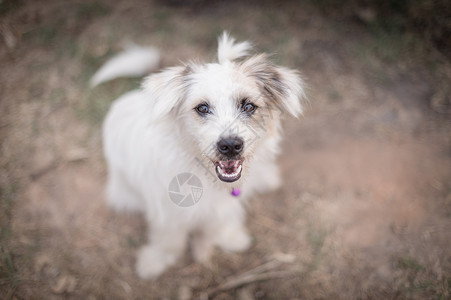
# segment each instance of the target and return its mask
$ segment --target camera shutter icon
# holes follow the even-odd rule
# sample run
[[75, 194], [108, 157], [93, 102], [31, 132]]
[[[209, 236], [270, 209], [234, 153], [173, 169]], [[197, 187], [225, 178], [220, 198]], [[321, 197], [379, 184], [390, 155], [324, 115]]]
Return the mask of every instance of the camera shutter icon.
[[203, 187], [201, 182], [199, 178], [195, 175], [191, 173], [181, 173], [174, 177], [171, 181], [168, 188], [169, 197], [173, 203], [181, 207], [189, 207], [194, 205], [199, 202], [202, 196], [203, 192]]

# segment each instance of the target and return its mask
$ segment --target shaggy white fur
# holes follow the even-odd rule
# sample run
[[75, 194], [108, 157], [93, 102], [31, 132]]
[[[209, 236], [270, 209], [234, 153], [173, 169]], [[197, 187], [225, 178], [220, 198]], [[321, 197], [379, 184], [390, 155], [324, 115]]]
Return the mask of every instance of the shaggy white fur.
[[[245, 226], [245, 213], [242, 202], [255, 193], [276, 189], [282, 184], [275, 161], [280, 139], [280, 118], [284, 111], [296, 116], [302, 112], [300, 100], [304, 99], [303, 84], [298, 72], [274, 65], [262, 54], [245, 59], [251, 47], [248, 42], [237, 43], [226, 32], [219, 38], [218, 63], [200, 64], [191, 64], [170, 68], [146, 78], [141, 89], [127, 93], [115, 101], [105, 119], [103, 130], [104, 151], [108, 166], [107, 202], [117, 210], [144, 211], [149, 224], [149, 243], [140, 249], [136, 264], [138, 275], [143, 278], [155, 278], [176, 262], [186, 247], [189, 236], [193, 236], [192, 251], [196, 261], [208, 262], [213, 248], [217, 246], [227, 251], [244, 251], [250, 246], [250, 238]], [[200, 201], [189, 207], [177, 206], [170, 198], [168, 191], [169, 183], [179, 174], [188, 172], [197, 176], [202, 183], [203, 191]], [[231, 195], [232, 188], [239, 188], [242, 192], [238, 198]]]

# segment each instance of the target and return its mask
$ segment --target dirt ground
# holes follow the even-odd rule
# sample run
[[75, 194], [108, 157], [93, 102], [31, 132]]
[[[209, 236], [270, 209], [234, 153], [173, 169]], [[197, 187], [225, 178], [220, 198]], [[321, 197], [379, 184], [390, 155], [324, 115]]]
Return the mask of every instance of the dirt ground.
[[[321, 299], [451, 299], [451, 117], [450, 100], [451, 66], [447, 59], [409, 33], [385, 33], [361, 23], [359, 10], [349, 12], [349, 16], [326, 16], [314, 1], [252, 2], [193, 1], [191, 6], [182, 1], [70, 1], [13, 1], [0, 16], [2, 39], [0, 49], [1, 224], [0, 299], [191, 299]], [[287, 117], [284, 123], [283, 155], [279, 158], [285, 184], [280, 191], [252, 198], [248, 208], [248, 223], [253, 239], [253, 246], [243, 254], [228, 254], [217, 251], [210, 267], [193, 263], [189, 254], [155, 282], [140, 280], [134, 272], [135, 252], [145, 242], [146, 228], [142, 216], [117, 214], [107, 209], [104, 202], [105, 165], [101, 154], [100, 129], [102, 119], [113, 98], [140, 84], [138, 80], [118, 79], [90, 90], [87, 83], [94, 71], [126, 41], [159, 47], [163, 54], [162, 68], [195, 58], [206, 62], [214, 58], [217, 36], [224, 28], [240, 40], [251, 39], [259, 50], [270, 52], [277, 63], [300, 70], [307, 80], [309, 102], [304, 116], [298, 120]], [[239, 279], [251, 269], [253, 275], [239, 284], [214, 290], [230, 280]]]

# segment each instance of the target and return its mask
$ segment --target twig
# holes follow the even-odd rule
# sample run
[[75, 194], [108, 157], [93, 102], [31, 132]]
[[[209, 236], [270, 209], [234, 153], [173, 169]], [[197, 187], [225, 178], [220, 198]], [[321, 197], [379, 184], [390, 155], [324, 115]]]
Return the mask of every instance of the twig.
[[250, 274], [262, 273], [276, 268], [282, 264], [282, 262], [278, 260], [272, 260], [267, 262], [241, 274], [239, 275], [242, 276]]
[[270, 271], [280, 266], [286, 262], [282, 260], [278, 259], [274, 259], [250, 270], [228, 279], [222, 284], [216, 287], [210, 289], [201, 294], [201, 299], [206, 300], [219, 292], [237, 288], [244, 285], [255, 282], [281, 278], [293, 275], [295, 272], [294, 270], [274, 271]]
[[52, 171], [60, 166], [65, 163], [73, 163], [81, 161], [86, 160], [88, 157], [87, 153], [84, 152], [77, 149], [76, 151], [72, 151], [72, 153], [69, 153], [66, 158], [62, 159], [63, 158], [57, 158], [45, 166], [29, 175], [31, 180], [35, 181], [41, 177]]
[[271, 279], [276, 279], [286, 277], [294, 274], [294, 271], [274, 271], [272, 272], [268, 272], [256, 274], [251, 274], [241, 275], [237, 277], [229, 279], [226, 282], [210, 291], [207, 291], [207, 294], [210, 296], [219, 292], [239, 287], [243, 285], [255, 282], [268, 280]]
[[38, 170], [31, 174], [30, 175], [30, 179], [33, 181], [35, 181], [41, 177], [52, 171], [57, 168], [60, 164], [60, 161], [58, 160], [54, 160], [46, 166]]

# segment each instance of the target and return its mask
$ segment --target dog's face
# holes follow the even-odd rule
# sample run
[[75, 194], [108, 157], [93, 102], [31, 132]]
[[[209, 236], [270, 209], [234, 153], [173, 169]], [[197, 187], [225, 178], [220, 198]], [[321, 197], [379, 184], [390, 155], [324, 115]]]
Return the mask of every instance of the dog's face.
[[209, 162], [218, 178], [225, 182], [233, 182], [239, 179], [244, 166], [243, 162], [250, 159], [259, 143], [264, 137], [271, 126], [277, 120], [274, 118], [266, 120], [267, 124], [263, 124], [263, 115], [268, 113], [267, 105], [255, 80], [244, 73], [233, 63], [225, 64], [210, 64], [202, 66], [191, 67], [191, 73], [188, 77], [190, 82], [185, 100], [181, 105], [179, 113], [182, 117], [183, 127], [200, 152], [205, 161]]
[[280, 114], [285, 110], [294, 115], [301, 113], [301, 107], [299, 100], [303, 95], [302, 82], [297, 72], [270, 64], [265, 55], [260, 55], [238, 62], [233, 60], [244, 55], [249, 45], [245, 43], [236, 44], [225, 35], [219, 45], [219, 63], [201, 65], [195, 64], [169, 69], [159, 74], [150, 76], [144, 86], [157, 100], [153, 108], [154, 118], [170, 117], [179, 124], [179, 129], [190, 153], [223, 182], [234, 182], [240, 179], [247, 162], [251, 161], [254, 153], [264, 146], [267, 139], [278, 134]]

